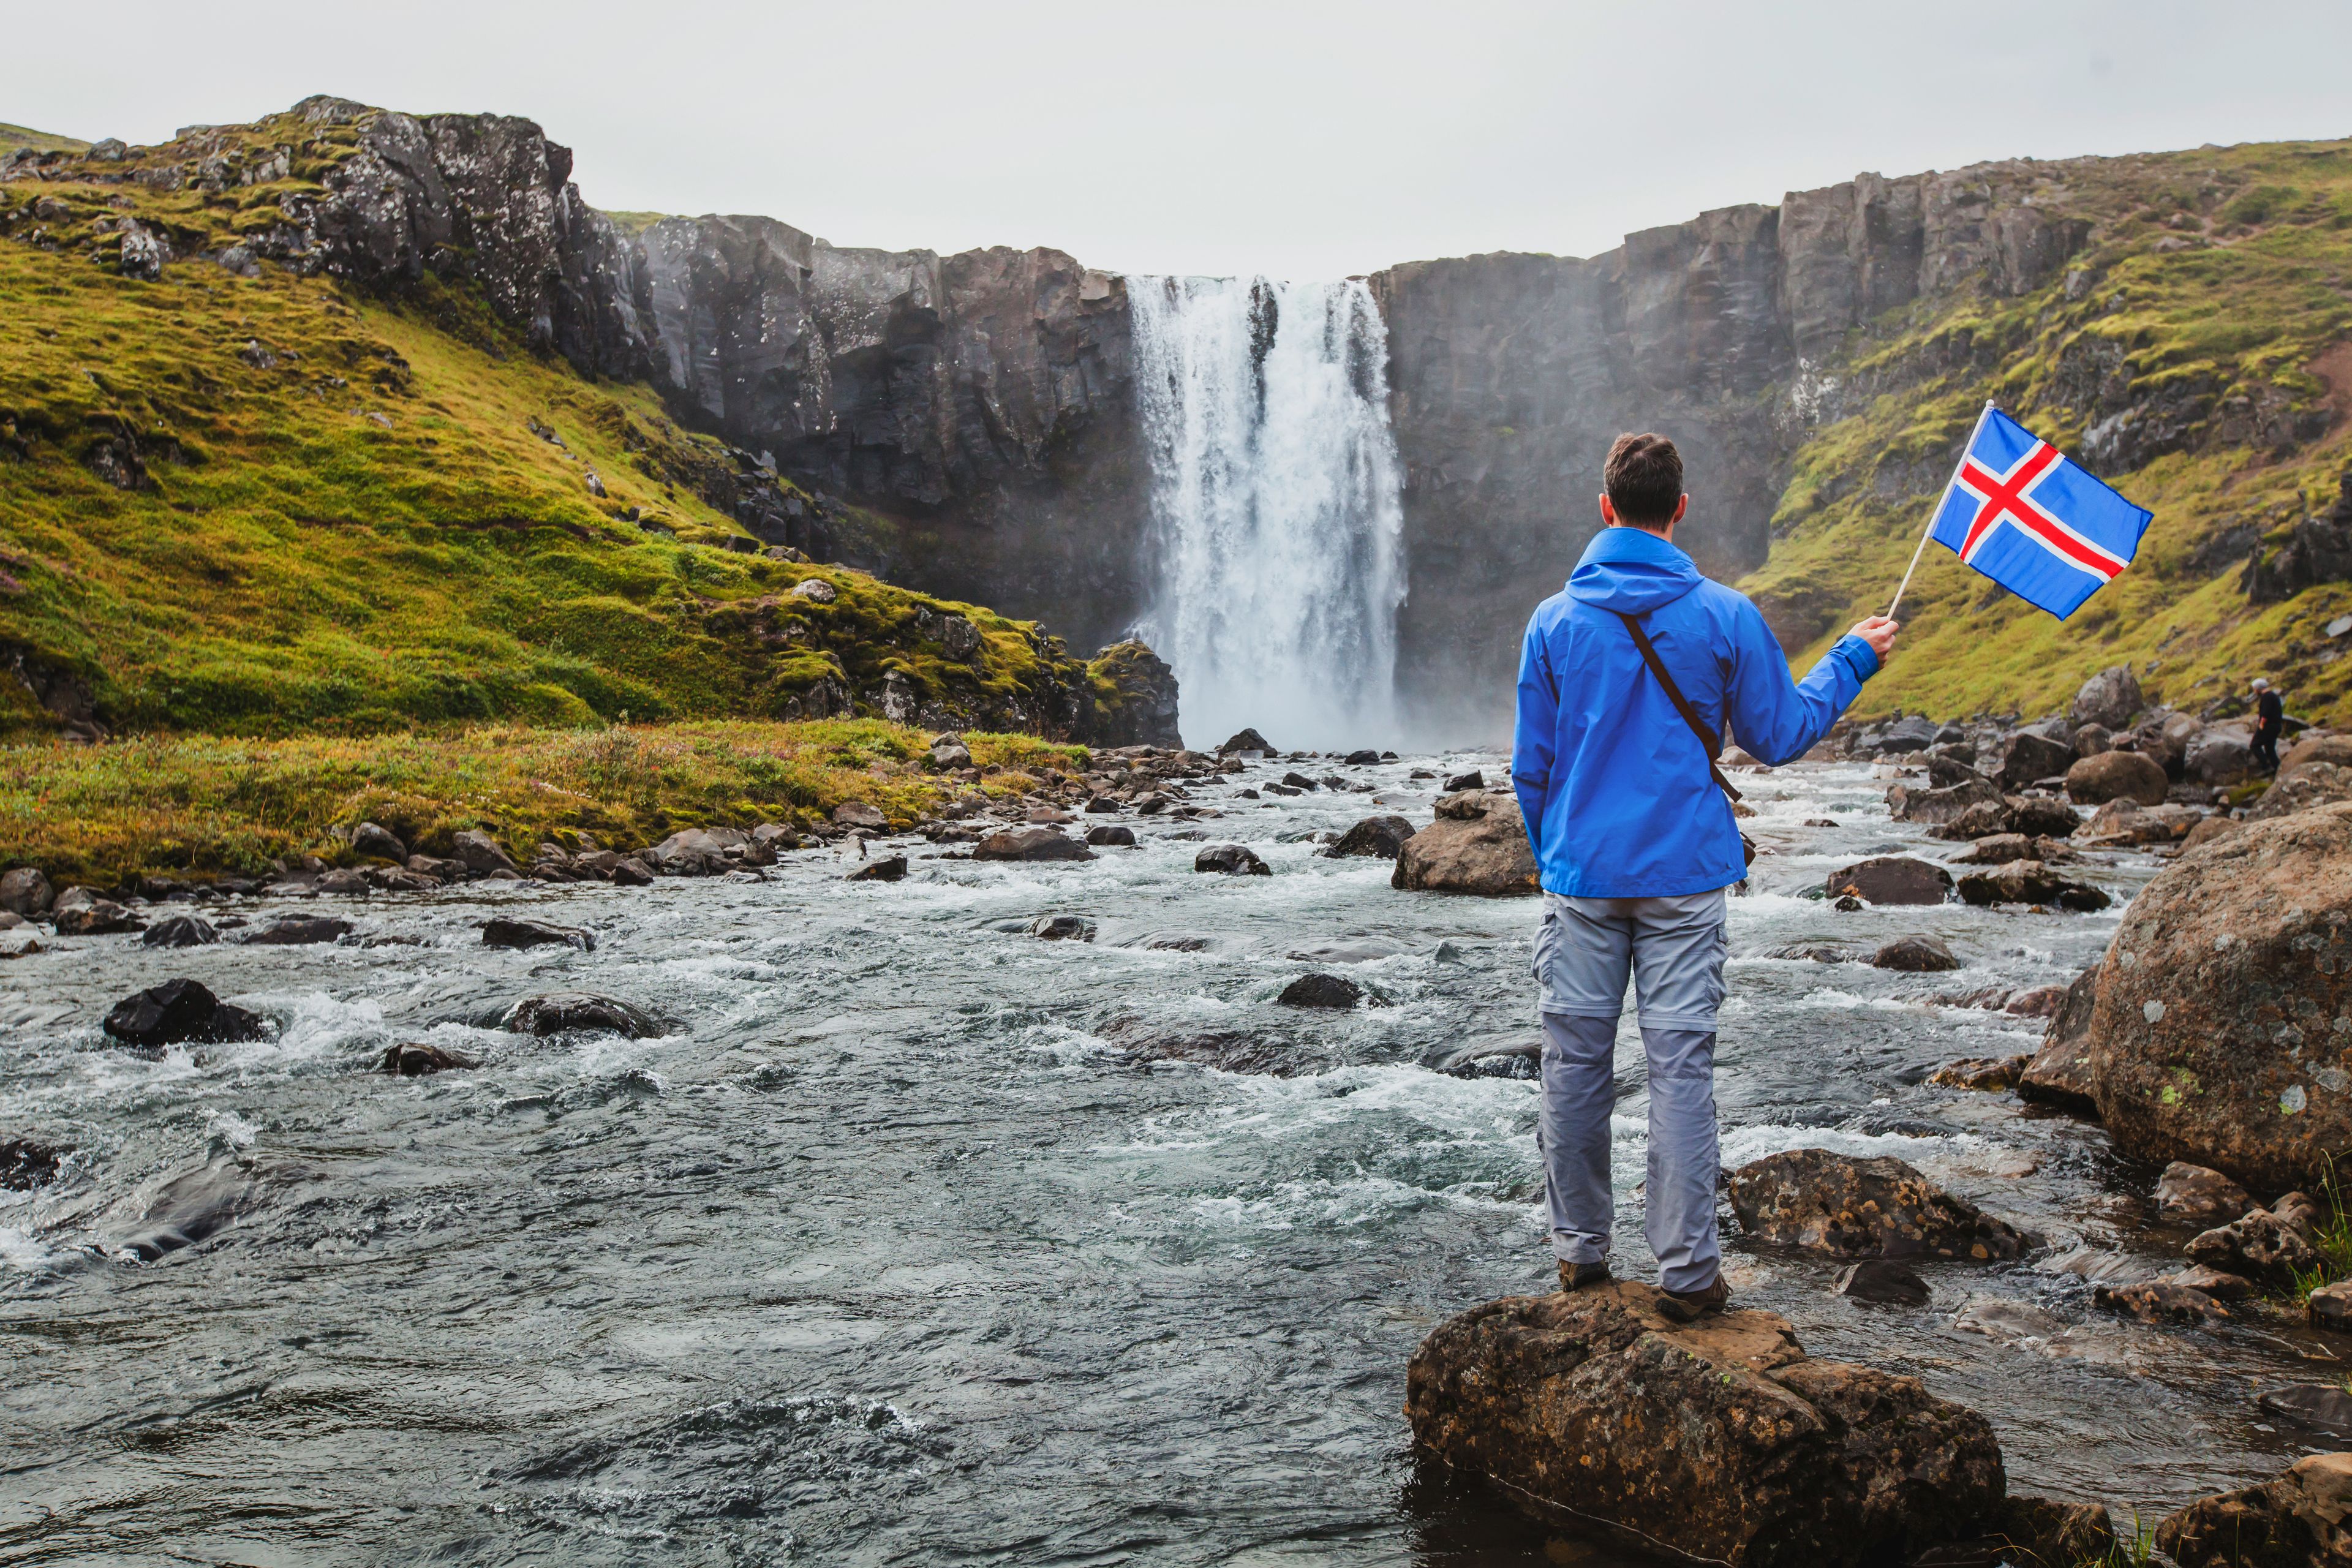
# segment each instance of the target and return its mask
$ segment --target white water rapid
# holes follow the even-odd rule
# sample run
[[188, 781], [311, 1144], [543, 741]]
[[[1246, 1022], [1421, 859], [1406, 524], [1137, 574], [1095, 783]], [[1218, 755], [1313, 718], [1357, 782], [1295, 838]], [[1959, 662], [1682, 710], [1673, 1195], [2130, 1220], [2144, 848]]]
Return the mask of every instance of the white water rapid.
[[1395, 612], [1404, 595], [1399, 460], [1389, 421], [1385, 322], [1362, 282], [1297, 283], [1255, 279], [1133, 278], [1129, 283], [1142, 428], [1151, 458], [1156, 592], [1142, 634], [1178, 673], [1187, 739], [1203, 747], [1252, 725], [1283, 749], [1393, 746], [1402, 739], [1394, 698]]

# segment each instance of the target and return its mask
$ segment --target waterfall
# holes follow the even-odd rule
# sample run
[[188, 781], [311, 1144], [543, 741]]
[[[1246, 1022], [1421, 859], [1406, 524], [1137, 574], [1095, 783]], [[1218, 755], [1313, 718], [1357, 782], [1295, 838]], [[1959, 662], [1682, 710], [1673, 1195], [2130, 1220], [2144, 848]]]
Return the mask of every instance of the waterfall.
[[1129, 286], [1142, 429], [1150, 460], [1154, 596], [1141, 632], [1178, 674], [1190, 740], [1211, 746], [1246, 724], [1285, 749], [1392, 745], [1401, 736], [1394, 700], [1395, 613], [1404, 593], [1399, 461], [1389, 421], [1385, 322], [1362, 282], [1293, 283], [1257, 279], [1133, 278]]

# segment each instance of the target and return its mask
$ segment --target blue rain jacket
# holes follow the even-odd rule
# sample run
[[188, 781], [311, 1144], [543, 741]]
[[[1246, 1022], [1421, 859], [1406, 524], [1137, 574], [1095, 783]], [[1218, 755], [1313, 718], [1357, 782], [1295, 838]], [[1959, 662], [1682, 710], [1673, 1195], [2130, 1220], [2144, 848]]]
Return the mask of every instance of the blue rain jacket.
[[1544, 889], [1568, 897], [1669, 896], [1726, 888], [1747, 875], [1741, 840], [1730, 803], [1710, 776], [1706, 748], [1679, 715], [1615, 612], [1634, 615], [1701, 721], [1760, 760], [1775, 765], [1798, 758], [1820, 740], [1880, 666], [1867, 642], [1845, 636], [1801, 682], [1793, 682], [1782, 650], [1759, 611], [1742, 594], [1703, 577], [1682, 549], [1643, 530], [1612, 525], [1593, 538], [1562, 592], [1538, 605], [1526, 630], [1519, 669], [1512, 777]]

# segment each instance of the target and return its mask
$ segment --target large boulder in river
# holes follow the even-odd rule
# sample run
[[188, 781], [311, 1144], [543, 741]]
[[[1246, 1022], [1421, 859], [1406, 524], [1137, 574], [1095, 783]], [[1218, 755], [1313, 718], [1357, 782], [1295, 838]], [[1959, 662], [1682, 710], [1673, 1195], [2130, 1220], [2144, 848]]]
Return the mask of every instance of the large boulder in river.
[[1409, 1363], [1406, 1411], [1418, 1447], [1457, 1471], [1490, 1477], [1513, 1502], [1545, 1521], [1604, 1526], [1625, 1541], [1737, 1568], [1841, 1568], [1864, 1561], [1905, 1561], [1924, 1546], [1963, 1534], [2000, 1505], [2006, 1487], [1998, 1443], [1983, 1416], [1930, 1394], [1919, 1381], [1858, 1365], [1809, 1360], [1785, 1318], [1760, 1310], [1733, 1310], [1679, 1327], [1659, 1313], [1656, 1288], [1623, 1281], [1567, 1294], [1507, 1299], [1475, 1308], [1433, 1330]]
[[2344, 1568], [2352, 1563], [2352, 1452], [2307, 1455], [2269, 1482], [2200, 1500], [2158, 1522], [2154, 1543], [2181, 1568]]
[[1436, 805], [1434, 821], [1404, 842], [1391, 880], [1394, 889], [1499, 896], [1533, 895], [1540, 891], [1538, 872], [1516, 796], [1510, 790], [1467, 790], [1443, 797]]
[[1255, 727], [1245, 727], [1230, 738], [1217, 748], [1219, 754], [1225, 754], [1243, 752], [1256, 752], [1271, 755], [1276, 750]]
[[1899, 784], [1891, 786], [1885, 796], [1894, 819], [1939, 825], [1952, 822], [1974, 806], [2000, 806], [2001, 794], [1990, 782], [1973, 775], [1946, 787], [1919, 790]]
[[2104, 963], [2089, 1037], [2090, 1068], [2100, 1113], [2119, 1150], [2155, 1162], [2182, 1160], [2220, 1170], [2261, 1193], [2320, 1183], [2352, 1141], [2352, 803], [2259, 823], [2180, 856], [2133, 900]]
[[1811, 1147], [1769, 1155], [1728, 1173], [1726, 1194], [1744, 1230], [1758, 1240], [1834, 1258], [1931, 1257], [1985, 1261], [2016, 1258], [2026, 1249], [2026, 1240], [2016, 1229], [1937, 1185], [1916, 1169], [1892, 1156], [1857, 1157]]
[[2066, 794], [2076, 804], [2095, 805], [2126, 797], [2145, 806], [2161, 805], [2165, 800], [2169, 782], [2161, 764], [2135, 752], [2111, 751], [2075, 761], [2064, 773]]
[[1962, 876], [1957, 887], [1962, 900], [1973, 906], [1985, 907], [2007, 903], [2052, 905], [2083, 913], [2106, 908], [2112, 901], [2109, 895], [2095, 887], [2063, 877], [2041, 860], [2021, 858]]
[[142, 991], [119, 1002], [106, 1016], [101, 1026], [105, 1035], [117, 1043], [144, 1049], [157, 1049], [179, 1043], [227, 1043], [261, 1038], [266, 1024], [259, 1015], [219, 1001], [209, 989], [194, 980], [182, 978]]
[[2101, 670], [2080, 688], [2071, 706], [2069, 717], [2075, 726], [2098, 725], [2111, 731], [2125, 730], [2146, 705], [2141, 687], [2128, 666], [2116, 666]]
[[1954, 885], [1948, 871], [1930, 862], [1909, 858], [1882, 857], [1864, 860], [1831, 872], [1823, 884], [1828, 898], [1853, 896], [1875, 905], [1927, 905], [1946, 903]]

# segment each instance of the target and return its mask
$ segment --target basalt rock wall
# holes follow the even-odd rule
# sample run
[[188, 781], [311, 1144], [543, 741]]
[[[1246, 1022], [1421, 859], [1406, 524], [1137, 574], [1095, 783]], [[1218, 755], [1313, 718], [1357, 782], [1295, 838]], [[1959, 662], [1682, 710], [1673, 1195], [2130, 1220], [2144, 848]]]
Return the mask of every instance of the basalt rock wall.
[[[355, 127], [359, 147], [257, 252], [382, 287], [437, 274], [468, 278], [533, 344], [592, 374], [653, 381], [677, 413], [814, 489], [886, 519], [864, 562], [908, 584], [1045, 618], [1079, 647], [1111, 641], [1145, 603], [1148, 466], [1139, 437], [1126, 282], [1053, 250], [994, 248], [949, 256], [837, 247], [769, 217], [666, 218], [631, 234], [580, 200], [569, 154], [528, 121], [490, 116], [407, 117], [321, 98], [300, 107], [308, 118]], [[1505, 720], [1517, 635], [1534, 601], [1559, 583], [1594, 530], [1600, 460], [1620, 430], [1658, 427], [1683, 444], [1694, 504], [1681, 538], [1710, 574], [1730, 577], [1763, 562], [1788, 456], [1809, 427], [1867, 389], [1833, 374], [1851, 329], [1914, 300], [1970, 288], [2015, 296], [2050, 281], [2087, 235], [2049, 166], [2023, 163], [1891, 180], [1874, 175], [1631, 236], [1619, 249], [1588, 259], [1507, 253], [1396, 266], [1370, 279], [1388, 321], [1392, 420], [1404, 467], [1409, 587], [1399, 636], [1403, 685], [1453, 732], [1494, 729]], [[1767, 605], [1792, 647], [1819, 634], [1809, 605]], [[793, 519], [746, 519], [782, 542], [803, 543]]]

